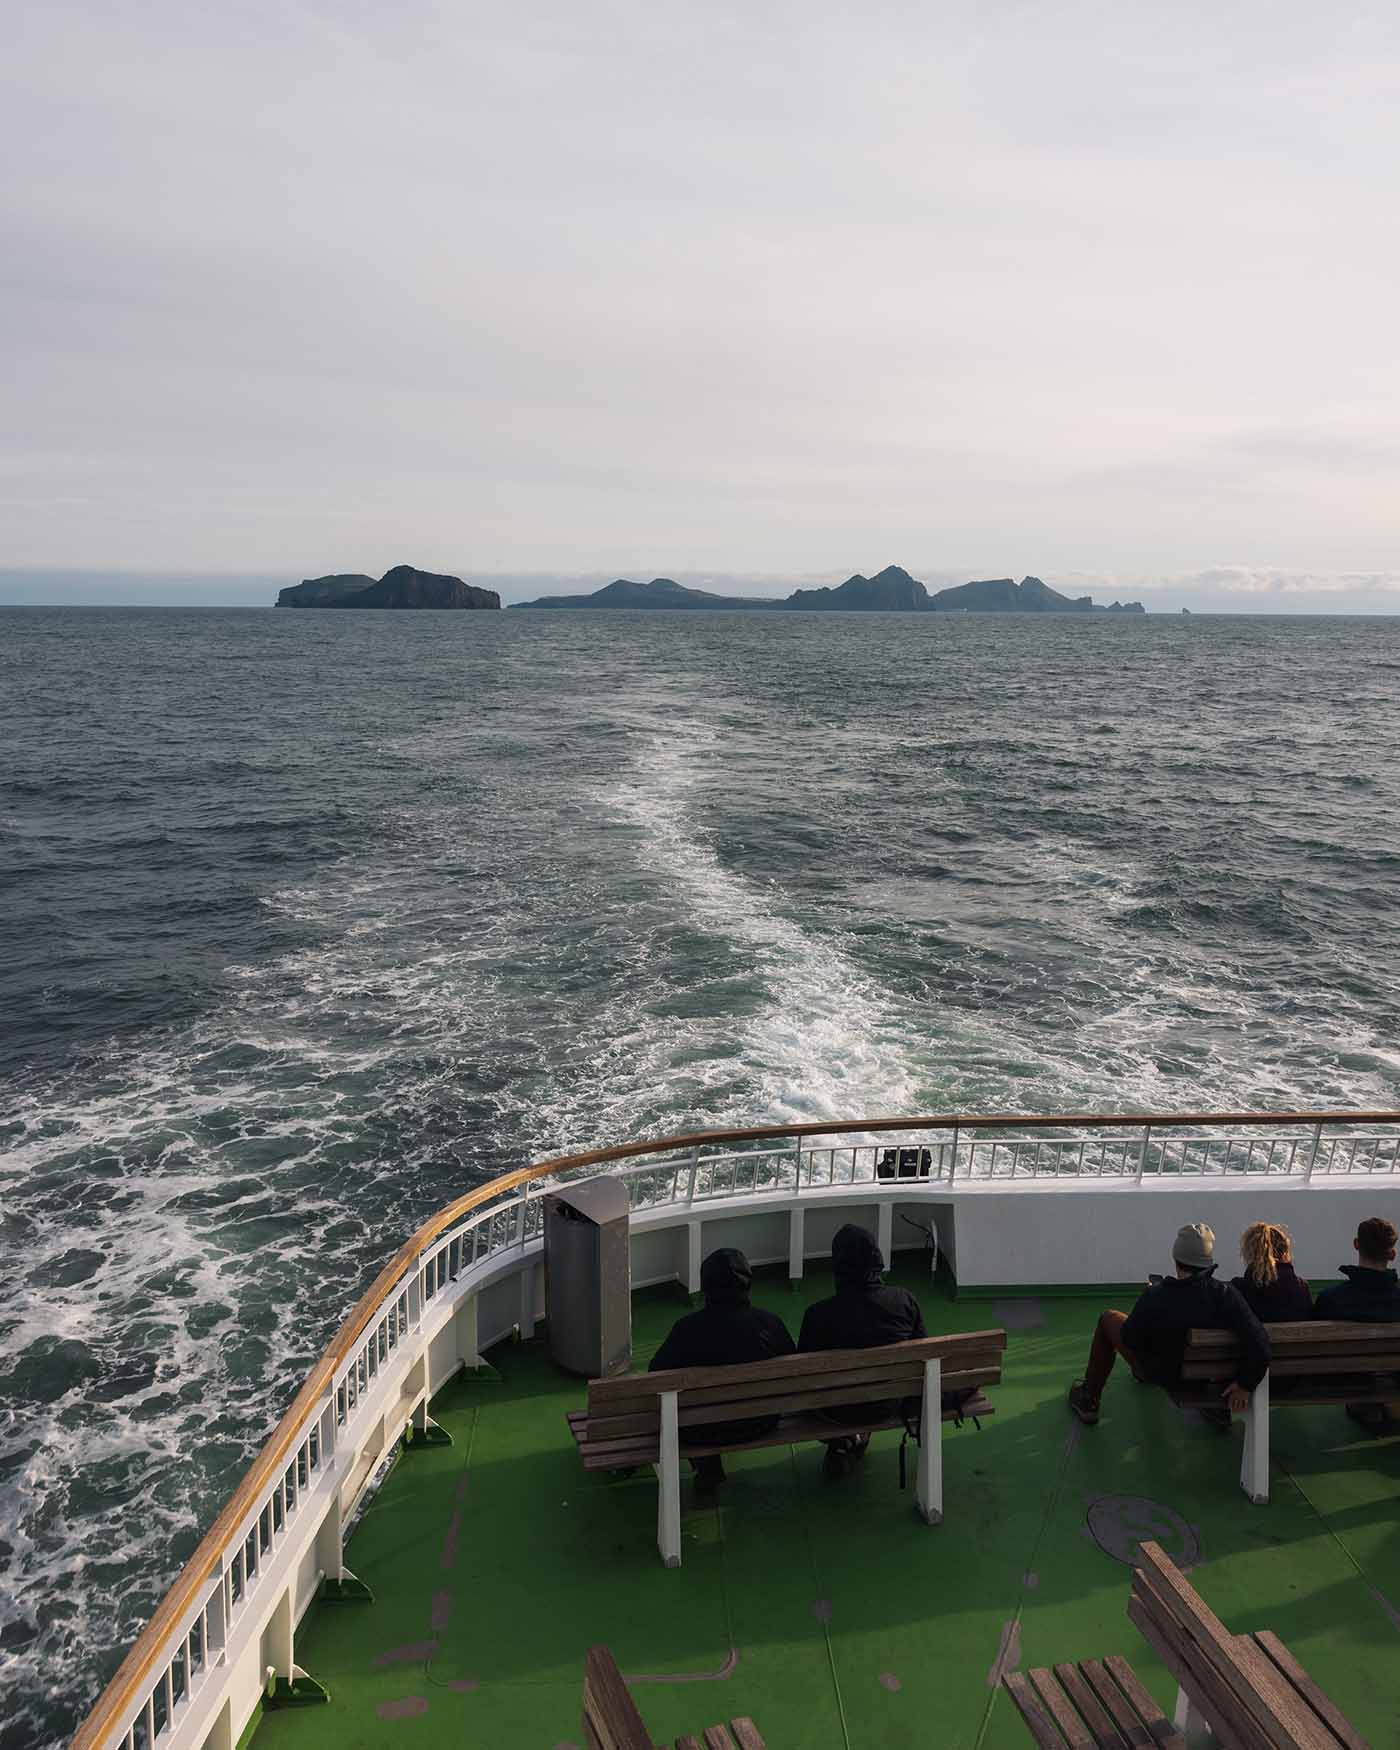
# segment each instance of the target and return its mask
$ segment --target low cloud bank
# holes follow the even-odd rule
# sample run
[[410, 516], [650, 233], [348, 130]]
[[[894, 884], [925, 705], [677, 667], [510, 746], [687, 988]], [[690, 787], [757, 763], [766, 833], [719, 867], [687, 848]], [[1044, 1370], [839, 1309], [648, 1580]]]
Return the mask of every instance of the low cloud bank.
[[1219, 565], [1195, 571], [1170, 573], [1099, 572], [1079, 571], [1046, 575], [1046, 580], [1068, 593], [1094, 593], [1097, 600], [1105, 592], [1140, 596], [1150, 611], [1174, 611], [1186, 606], [1194, 611], [1281, 613], [1400, 613], [1400, 571], [1322, 571], [1263, 565]]

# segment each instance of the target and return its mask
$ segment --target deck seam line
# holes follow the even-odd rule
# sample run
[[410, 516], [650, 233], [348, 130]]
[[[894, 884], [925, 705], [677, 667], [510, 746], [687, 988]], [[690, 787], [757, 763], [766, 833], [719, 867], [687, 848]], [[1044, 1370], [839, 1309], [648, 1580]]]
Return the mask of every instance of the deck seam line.
[[[1026, 1595], [1025, 1574], [1036, 1569], [1038, 1552], [1044, 1540], [1064, 1489], [1071, 1461], [1078, 1446], [1079, 1424], [1075, 1423], [1062, 1448], [1062, 1464], [1035, 1536], [1017, 1593], [1011, 1625], [1018, 1632], [1022, 1619]], [[974, 1741], [974, 1750], [982, 1750], [1000, 1687], [1000, 1682], [988, 1692], [981, 1723]]]
[[[808, 1550], [809, 1568], [815, 1590], [820, 1593], [822, 1584], [811, 1535], [810, 1520], [801, 1486], [797, 1447], [789, 1446], [789, 1462], [793, 1485], [799, 1502], [804, 1507], [801, 1516], [804, 1541]], [[828, 1661], [842, 1737], [843, 1750], [851, 1750], [851, 1741], [839, 1676], [832, 1646], [830, 1621], [821, 1620], [824, 1647]]]
[[[468, 1476], [474, 1449], [475, 1438], [479, 1427], [481, 1408], [479, 1404], [471, 1407], [471, 1425], [460, 1475], [464, 1478]], [[450, 1688], [450, 1680], [440, 1680], [433, 1675], [432, 1665], [437, 1653], [432, 1653], [424, 1660], [423, 1673], [425, 1681], [439, 1688]], [[441, 1642], [437, 1651], [441, 1652]]]
[[1328, 1537], [1337, 1547], [1372, 1597], [1372, 1602], [1378, 1606], [1394, 1627], [1398, 1626], [1391, 1611], [1386, 1608], [1389, 1603], [1384, 1594], [1371, 1580], [1361, 1562], [1330, 1522], [1330, 1517], [1318, 1506], [1289, 1465], [1285, 1456], [1275, 1448], [1274, 1461], [1294, 1486], [1321, 1524]]

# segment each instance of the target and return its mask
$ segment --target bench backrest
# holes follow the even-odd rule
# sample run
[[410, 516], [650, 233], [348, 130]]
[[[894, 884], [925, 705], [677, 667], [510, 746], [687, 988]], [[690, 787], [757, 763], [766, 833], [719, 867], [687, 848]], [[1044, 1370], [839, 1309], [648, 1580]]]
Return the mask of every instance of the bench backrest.
[[589, 1381], [587, 1400], [590, 1438], [600, 1440], [659, 1431], [661, 1393], [677, 1391], [680, 1428], [776, 1414], [792, 1414], [920, 1395], [927, 1360], [940, 1359], [944, 1392], [999, 1383], [1006, 1340], [1005, 1329], [921, 1338], [874, 1348], [801, 1354], [741, 1365], [677, 1369]]
[[[586, 1653], [582, 1716], [583, 1734], [588, 1750], [654, 1750], [653, 1740], [629, 1692], [610, 1649], [604, 1645], [591, 1647]], [[684, 1734], [675, 1741], [676, 1750], [760, 1750], [766, 1750], [765, 1742], [751, 1718], [743, 1716], [732, 1719], [727, 1729], [723, 1724], [705, 1728], [703, 1747], [697, 1735]]]
[[588, 1750], [654, 1750], [653, 1740], [628, 1690], [609, 1648], [601, 1645], [589, 1648], [586, 1653], [582, 1713], [582, 1726]]
[[[1400, 1369], [1400, 1324], [1368, 1324], [1318, 1320], [1265, 1325], [1272, 1347], [1271, 1374], [1278, 1377], [1304, 1375], [1320, 1377], [1368, 1372], [1388, 1372]], [[1183, 1356], [1182, 1381], [1228, 1380], [1233, 1377], [1233, 1367], [1240, 1354], [1239, 1338], [1232, 1330], [1192, 1329]]]
[[1340, 1741], [1278, 1667], [1246, 1636], [1233, 1636], [1155, 1542], [1143, 1542], [1134, 1572], [1128, 1615], [1202, 1713], [1221, 1742], [1265, 1750], [1287, 1745], [1295, 1750], [1336, 1750]]

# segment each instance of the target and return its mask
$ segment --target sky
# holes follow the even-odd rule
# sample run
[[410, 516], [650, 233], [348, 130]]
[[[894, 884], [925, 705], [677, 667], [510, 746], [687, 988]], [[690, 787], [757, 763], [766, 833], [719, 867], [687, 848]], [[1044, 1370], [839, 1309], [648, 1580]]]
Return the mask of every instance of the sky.
[[1364, 4], [982, 0], [982, 4], [577, 0], [498, 5], [145, 1], [141, 6], [17, 0], [0, 69], [0, 363], [0, 600], [253, 597], [305, 576], [415, 563], [528, 596], [567, 580], [663, 576], [761, 595], [899, 562], [931, 585], [1030, 572], [1074, 593], [1246, 610], [1399, 609], [1400, 7]]

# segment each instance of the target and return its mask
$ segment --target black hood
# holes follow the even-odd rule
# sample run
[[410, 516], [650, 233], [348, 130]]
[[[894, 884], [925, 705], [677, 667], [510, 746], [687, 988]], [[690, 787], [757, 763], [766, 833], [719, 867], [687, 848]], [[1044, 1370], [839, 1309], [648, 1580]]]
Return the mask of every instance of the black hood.
[[837, 1231], [832, 1242], [831, 1254], [834, 1274], [838, 1287], [878, 1287], [885, 1264], [875, 1236], [867, 1229], [855, 1224], [846, 1224]]
[[734, 1248], [721, 1248], [708, 1255], [701, 1264], [701, 1285], [707, 1305], [746, 1305], [749, 1301], [752, 1276], [750, 1265], [742, 1251]]

